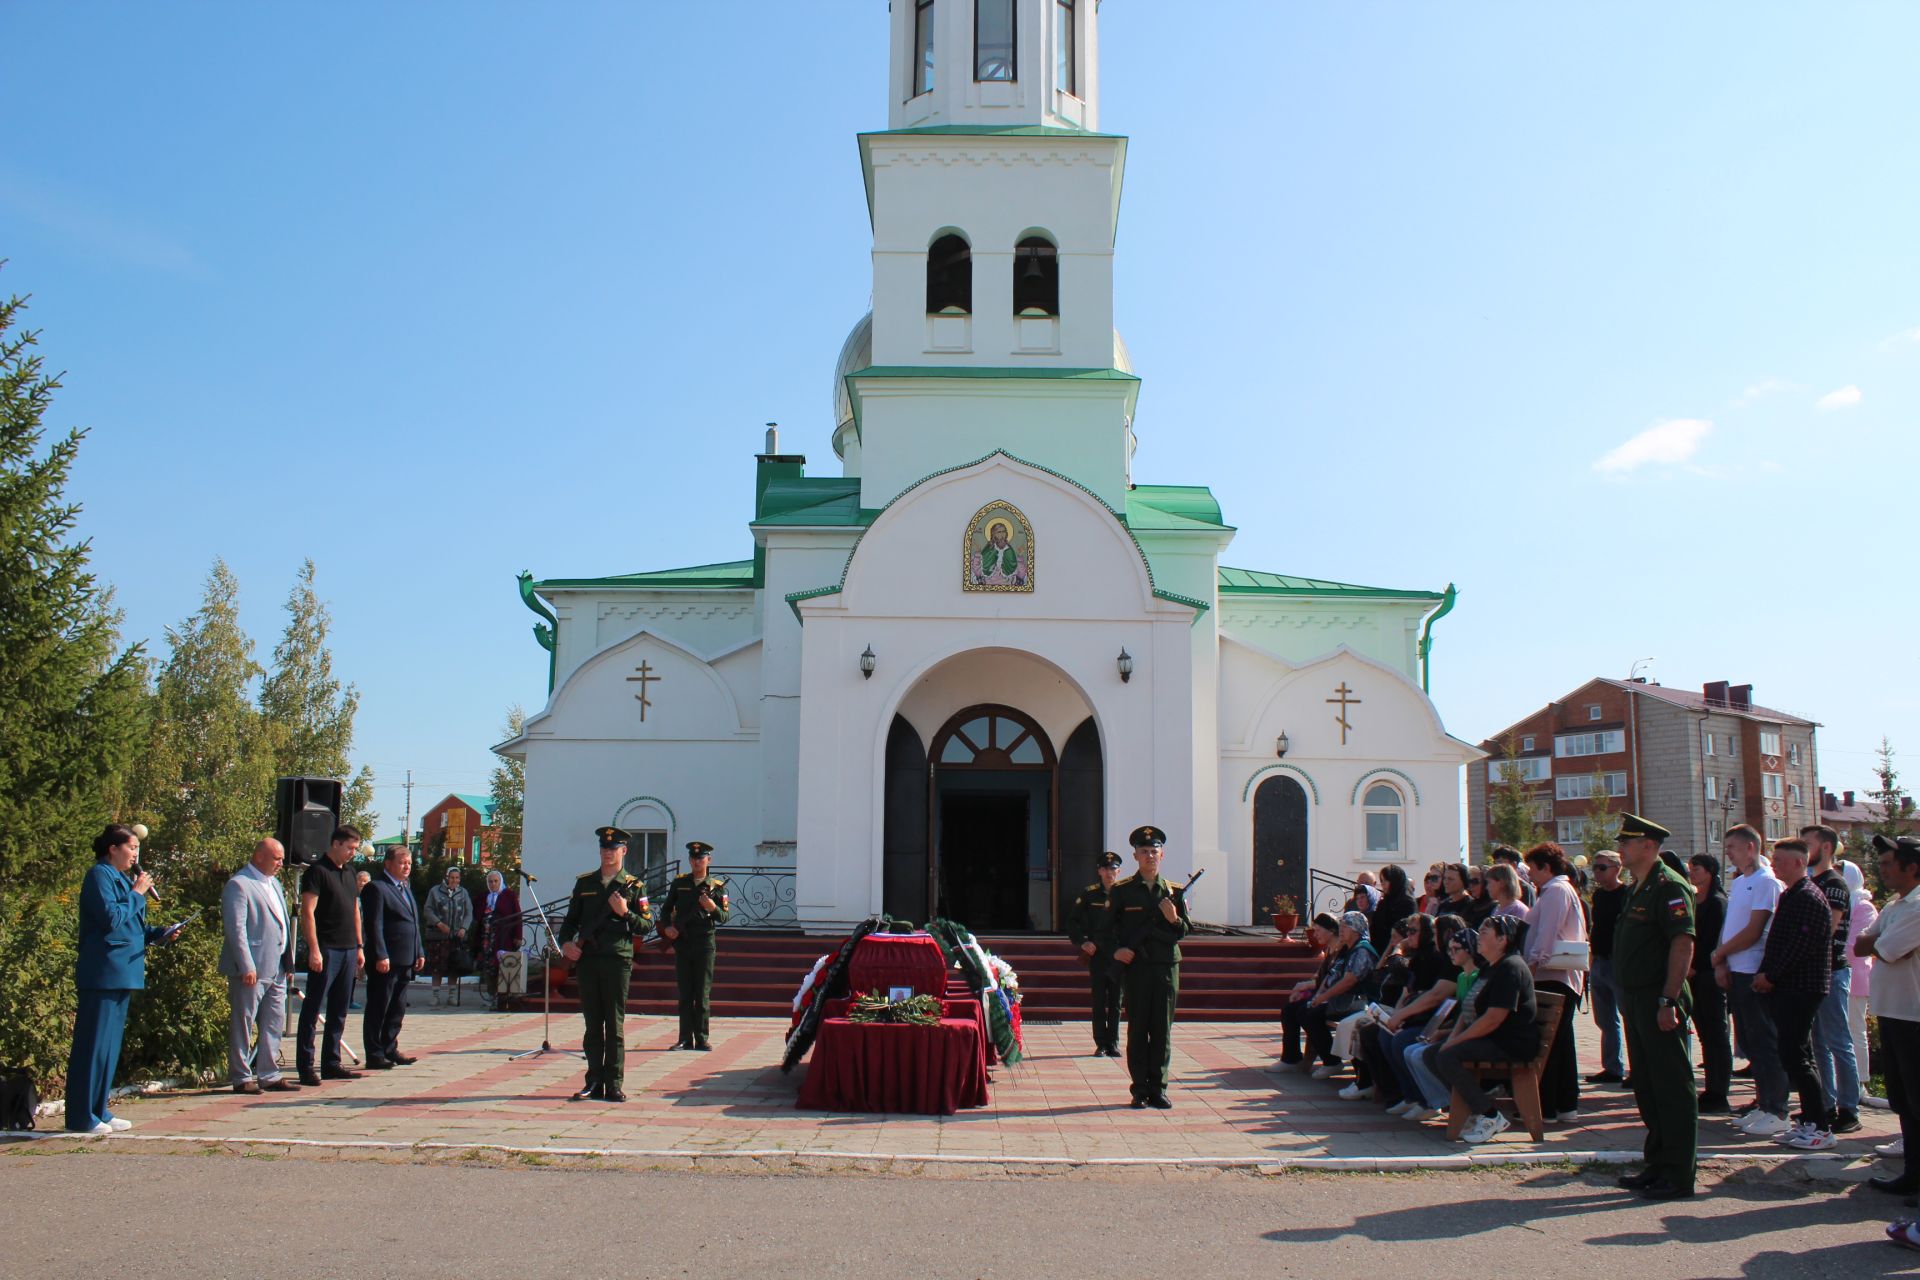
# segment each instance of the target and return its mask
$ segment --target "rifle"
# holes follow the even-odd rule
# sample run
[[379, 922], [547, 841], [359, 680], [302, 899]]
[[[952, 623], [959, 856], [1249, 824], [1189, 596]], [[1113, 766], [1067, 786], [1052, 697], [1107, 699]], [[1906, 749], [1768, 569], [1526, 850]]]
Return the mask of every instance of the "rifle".
[[[1116, 935], [1115, 950], [1126, 949], [1132, 951], [1138, 957], [1140, 946], [1153, 926], [1157, 912], [1151, 914], [1124, 937]], [[1177, 910], [1185, 910], [1185, 894], [1204, 873], [1204, 867], [1195, 871], [1184, 884], [1170, 887], [1167, 896], [1174, 901]], [[1113, 964], [1113, 975], [1117, 981], [1129, 966], [1115, 960]], [[1155, 906], [1163, 900], [1156, 895]], [[1156, 887], [1164, 881], [1156, 881]]]

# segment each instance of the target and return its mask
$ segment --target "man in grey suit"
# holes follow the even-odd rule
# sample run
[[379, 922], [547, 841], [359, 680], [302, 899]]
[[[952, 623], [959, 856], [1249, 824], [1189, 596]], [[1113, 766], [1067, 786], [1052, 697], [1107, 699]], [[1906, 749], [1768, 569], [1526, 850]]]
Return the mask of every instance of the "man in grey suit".
[[302, 1086], [282, 1076], [277, 1058], [285, 1017], [288, 979], [293, 967], [293, 941], [286, 896], [275, 877], [285, 858], [281, 843], [266, 838], [257, 845], [250, 860], [228, 880], [221, 897], [223, 943], [218, 968], [228, 979], [231, 1014], [229, 1038], [230, 1075], [235, 1093], [259, 1094], [265, 1091], [297, 1091]]

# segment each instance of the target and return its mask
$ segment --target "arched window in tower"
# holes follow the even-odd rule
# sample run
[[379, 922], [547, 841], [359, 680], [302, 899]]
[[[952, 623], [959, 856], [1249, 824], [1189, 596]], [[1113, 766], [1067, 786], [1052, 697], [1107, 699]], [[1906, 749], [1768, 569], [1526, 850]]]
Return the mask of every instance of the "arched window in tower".
[[1059, 316], [1059, 272], [1057, 247], [1043, 236], [1029, 236], [1019, 241], [1015, 251], [1013, 289], [1014, 311], [1017, 316]]
[[927, 294], [926, 309], [928, 314], [970, 314], [972, 271], [970, 244], [957, 233], [948, 233], [935, 240], [929, 249], [927, 263]]
[[975, 27], [975, 81], [1015, 81], [1017, 74], [1016, 0], [976, 0]]
[[910, 67], [909, 82], [912, 97], [932, 92], [934, 86], [935, 64], [934, 31], [934, 0], [913, 0], [915, 7], [912, 51], [914, 61]]

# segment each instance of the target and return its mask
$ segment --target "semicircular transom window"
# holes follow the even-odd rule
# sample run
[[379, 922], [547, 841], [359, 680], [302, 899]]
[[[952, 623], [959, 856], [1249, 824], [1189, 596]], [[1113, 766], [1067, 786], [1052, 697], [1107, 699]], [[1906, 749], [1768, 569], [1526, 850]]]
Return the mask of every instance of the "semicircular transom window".
[[950, 728], [936, 758], [942, 766], [981, 769], [1046, 768], [1052, 763], [1050, 750], [1038, 726], [1023, 716], [1005, 709], [983, 708], [971, 713], [963, 713], [959, 723]]

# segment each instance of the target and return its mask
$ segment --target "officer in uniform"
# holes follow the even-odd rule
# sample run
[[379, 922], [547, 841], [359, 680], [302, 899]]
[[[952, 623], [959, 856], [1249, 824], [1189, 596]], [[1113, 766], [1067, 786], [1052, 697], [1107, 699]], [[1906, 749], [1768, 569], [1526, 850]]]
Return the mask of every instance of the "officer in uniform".
[[1690, 883], [1663, 861], [1660, 848], [1671, 832], [1637, 815], [1625, 814], [1621, 821], [1617, 847], [1635, 882], [1617, 921], [1613, 957], [1635, 1098], [1646, 1133], [1643, 1172], [1618, 1178], [1619, 1185], [1660, 1201], [1692, 1196], [1695, 1191], [1698, 1109], [1688, 1030], [1691, 1008], [1688, 981], [1694, 947], [1694, 900]]
[[1067, 934], [1088, 966], [1091, 990], [1091, 1021], [1096, 1056], [1119, 1057], [1120, 982], [1113, 965], [1114, 921], [1109, 899], [1123, 861], [1118, 854], [1107, 850], [1096, 861], [1097, 882], [1086, 887], [1075, 899], [1067, 915]]
[[709, 1029], [712, 978], [716, 952], [715, 929], [728, 921], [730, 914], [725, 879], [709, 875], [712, 846], [696, 840], [687, 844], [690, 872], [673, 879], [661, 908], [661, 934], [674, 946], [680, 1035], [673, 1049], [710, 1050]]
[[586, 1061], [586, 1081], [572, 1100], [600, 1099], [624, 1103], [624, 1017], [633, 968], [633, 937], [645, 934], [652, 925], [643, 884], [623, 867], [629, 837], [620, 828], [608, 826], [597, 829], [600, 867], [577, 878], [558, 937], [564, 957], [573, 964], [585, 1026], [582, 1045]]
[[1180, 953], [1178, 942], [1192, 929], [1183, 897], [1159, 875], [1166, 833], [1150, 825], [1137, 828], [1129, 836], [1139, 872], [1118, 882], [1108, 896], [1115, 929], [1114, 961], [1120, 965], [1128, 1018], [1126, 1059], [1131, 1082], [1132, 1108], [1171, 1108], [1166, 1092], [1171, 1058], [1171, 1032], [1177, 999]]

